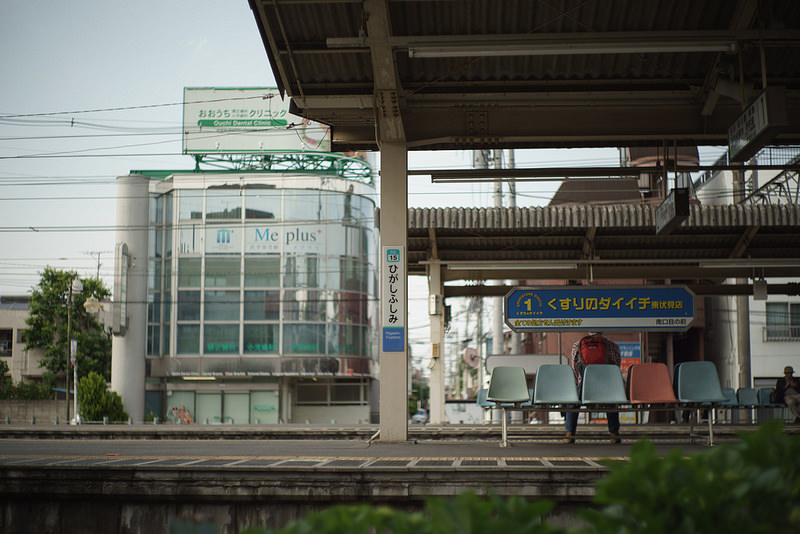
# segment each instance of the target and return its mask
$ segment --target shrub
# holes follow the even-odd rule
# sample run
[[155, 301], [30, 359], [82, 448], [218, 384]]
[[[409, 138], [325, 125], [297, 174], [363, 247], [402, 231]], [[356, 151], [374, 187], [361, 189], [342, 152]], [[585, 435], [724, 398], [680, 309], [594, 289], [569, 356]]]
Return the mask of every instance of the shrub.
[[741, 532], [753, 533], [778, 531], [782, 528], [796, 530], [800, 527], [800, 437], [784, 434], [782, 421], [774, 420], [764, 424], [757, 432], [742, 433], [740, 442], [711, 449], [691, 458], [685, 457], [679, 447], [662, 458], [657, 455], [651, 442], [643, 441], [633, 446], [629, 462], [610, 464], [610, 473], [598, 482], [594, 502], [604, 506], [599, 510], [584, 510], [580, 515], [589, 525], [588, 532], [605, 533], [626, 533], [645, 532], [649, 534]]
[[537, 534], [564, 534], [564, 529], [552, 527], [542, 520], [543, 516], [552, 509], [553, 503], [549, 501], [528, 502], [520, 497], [504, 499], [492, 494], [485, 498], [469, 492], [451, 499], [427, 498], [424, 512], [405, 512], [385, 506], [355, 505], [337, 505], [318, 512], [313, 512], [277, 531], [252, 528], [246, 530], [241, 534], [266, 534], [274, 531], [283, 534], [442, 534], [507, 534], [511, 532]]
[[107, 384], [102, 376], [95, 372], [90, 372], [87, 376], [80, 379], [77, 390], [80, 413], [83, 419], [87, 421], [101, 421], [106, 416], [109, 421], [116, 422], [127, 421], [128, 415], [124, 410], [121, 397], [115, 392], [108, 390]]

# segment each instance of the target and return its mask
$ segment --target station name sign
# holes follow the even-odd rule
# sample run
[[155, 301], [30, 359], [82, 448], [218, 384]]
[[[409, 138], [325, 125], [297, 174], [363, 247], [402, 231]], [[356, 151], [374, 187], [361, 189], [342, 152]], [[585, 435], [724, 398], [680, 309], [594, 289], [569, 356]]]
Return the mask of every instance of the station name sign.
[[735, 162], [743, 162], [748, 160], [775, 137], [788, 123], [786, 88], [782, 86], [772, 86], [765, 89], [728, 129], [730, 161]]
[[626, 286], [558, 287], [548, 286], [544, 287], [521, 287], [513, 289], [505, 297], [505, 322], [514, 331], [603, 330], [683, 331], [688, 329], [694, 321], [694, 295], [688, 288], [681, 286]]

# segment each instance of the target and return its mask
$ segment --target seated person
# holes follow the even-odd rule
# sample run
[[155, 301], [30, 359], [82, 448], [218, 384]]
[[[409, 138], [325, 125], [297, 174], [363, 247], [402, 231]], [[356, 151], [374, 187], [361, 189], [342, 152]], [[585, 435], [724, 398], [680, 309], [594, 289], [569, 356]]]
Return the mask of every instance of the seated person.
[[775, 403], [785, 403], [795, 417], [794, 424], [800, 423], [800, 382], [797, 378], [793, 377], [793, 368], [787, 365], [784, 369], [784, 377], [777, 380], [775, 388]]

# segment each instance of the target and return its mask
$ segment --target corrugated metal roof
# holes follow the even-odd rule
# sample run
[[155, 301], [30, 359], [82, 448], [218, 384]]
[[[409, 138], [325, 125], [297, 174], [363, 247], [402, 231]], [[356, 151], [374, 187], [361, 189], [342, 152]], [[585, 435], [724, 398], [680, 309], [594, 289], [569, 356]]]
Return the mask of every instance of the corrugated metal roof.
[[[422, 274], [430, 263], [441, 263], [458, 269], [448, 272], [447, 279], [474, 279], [531, 278], [530, 268], [538, 262], [569, 262], [575, 266], [537, 269], [536, 277], [557, 279], [620, 278], [719, 280], [733, 277], [782, 276], [798, 277], [800, 273], [800, 205], [761, 205], [692, 206], [690, 216], [681, 226], [667, 234], [656, 234], [655, 207], [645, 205], [584, 206], [573, 205], [521, 208], [415, 208], [408, 211], [408, 243], [409, 273]], [[462, 263], [479, 263], [473, 268], [464, 268]], [[512, 262], [501, 270], [501, 262]]]
[[[483, 230], [529, 231], [546, 229], [551, 230], [598, 227], [596, 228], [619, 228], [627, 231], [655, 233], [655, 207], [648, 205], [633, 205], [620, 204], [611, 206], [592, 206], [580, 205], [519, 208], [409, 208], [409, 230], [423, 229], [468, 231]], [[800, 225], [800, 205], [740, 205], [692, 206], [690, 216], [681, 227], [685, 232], [691, 229], [718, 230], [755, 226], [760, 228], [775, 227], [791, 227]]]
[[[726, 144], [728, 128], [742, 111], [742, 104], [715, 87], [719, 79], [753, 83], [756, 90], [745, 97], [752, 99], [762, 87], [762, 67], [769, 84], [787, 86], [791, 116], [800, 113], [800, 2], [793, 0], [750, 1], [716, 0], [311, 0], [250, 0], [277, 81], [305, 116], [333, 125], [333, 150], [376, 148], [376, 117], [398, 116], [404, 125], [406, 139], [413, 148], [576, 146], [626, 146], [674, 141], [683, 144]], [[426, 43], [454, 50], [469, 44], [481, 48], [503, 42], [518, 51], [490, 56], [472, 53], [459, 57], [422, 57], [409, 51]], [[393, 113], [380, 114], [379, 92], [390, 93]], [[789, 143], [800, 141], [800, 128], [794, 124], [784, 135]], [[598, 54], [596, 44], [611, 41], [623, 44]], [[710, 42], [735, 46], [735, 51], [711, 50]], [[473, 113], [487, 115], [476, 129]], [[376, 82], [376, 72], [383, 72], [383, 83]], [[652, 47], [666, 41], [671, 47]], [[761, 62], [762, 44], [766, 62]]]

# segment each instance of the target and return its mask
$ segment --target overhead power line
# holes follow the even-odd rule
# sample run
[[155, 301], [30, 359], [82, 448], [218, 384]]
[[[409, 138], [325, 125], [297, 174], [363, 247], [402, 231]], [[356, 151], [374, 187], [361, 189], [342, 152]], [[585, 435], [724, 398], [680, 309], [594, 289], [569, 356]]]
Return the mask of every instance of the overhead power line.
[[[53, 116], [62, 115], [125, 111], [158, 108], [174, 106], [182, 106], [185, 102], [171, 102], [165, 103], [116, 107], [89, 109], [66, 111], [46, 112], [21, 114], [6, 114], [0, 115], [0, 119]], [[264, 95], [254, 96], [213, 99], [192, 102], [192, 104], [199, 104], [220, 102], [239, 101], [243, 100], [270, 99], [278, 95], [274, 93], [265, 93]]]

